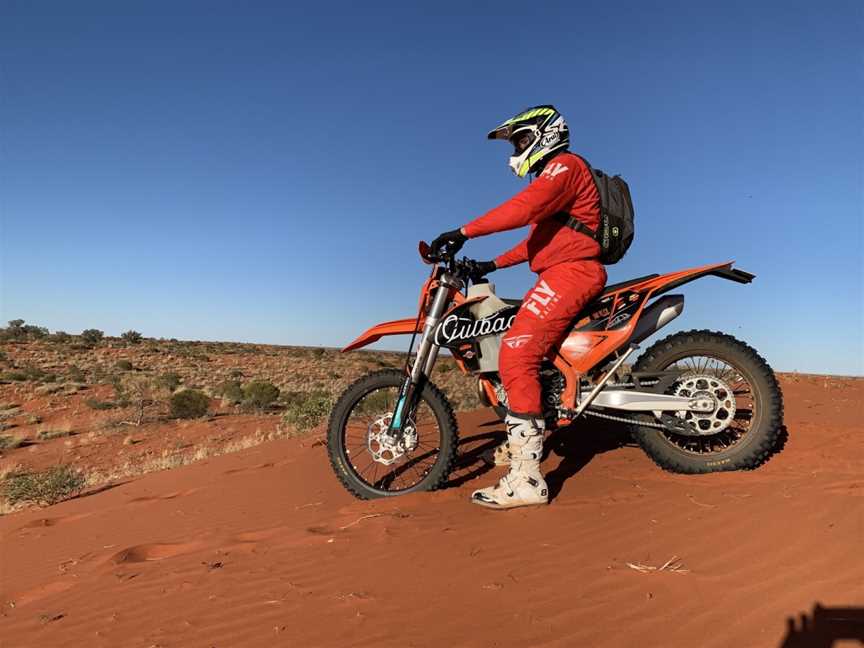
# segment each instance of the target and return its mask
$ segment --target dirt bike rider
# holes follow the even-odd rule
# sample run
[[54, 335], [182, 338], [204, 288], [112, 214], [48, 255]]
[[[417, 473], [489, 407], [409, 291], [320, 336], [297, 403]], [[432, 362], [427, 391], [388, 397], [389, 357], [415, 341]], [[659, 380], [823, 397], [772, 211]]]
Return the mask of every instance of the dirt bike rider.
[[599, 196], [589, 169], [579, 157], [569, 152], [569, 130], [561, 114], [552, 105], [541, 105], [523, 111], [488, 133], [488, 138], [508, 140], [515, 148], [508, 165], [519, 178], [533, 173], [535, 180], [511, 199], [458, 229], [441, 234], [431, 243], [432, 251], [437, 254], [444, 248], [455, 254], [468, 239], [530, 225], [529, 236], [513, 248], [490, 261], [476, 263], [481, 274], [528, 261], [531, 270], [540, 275], [537, 283], [526, 295], [512, 326], [502, 341], [499, 360], [499, 370], [508, 399], [507, 440], [496, 452], [496, 464], [510, 464], [510, 471], [496, 485], [474, 491], [471, 502], [491, 508], [501, 509], [548, 503], [548, 488], [540, 470], [545, 426], [539, 378], [540, 363], [551, 347], [559, 340], [583, 306], [600, 293], [606, 282], [606, 271], [598, 259], [600, 247], [592, 238], [569, 227], [553, 216], [564, 211], [596, 232], [600, 222]]

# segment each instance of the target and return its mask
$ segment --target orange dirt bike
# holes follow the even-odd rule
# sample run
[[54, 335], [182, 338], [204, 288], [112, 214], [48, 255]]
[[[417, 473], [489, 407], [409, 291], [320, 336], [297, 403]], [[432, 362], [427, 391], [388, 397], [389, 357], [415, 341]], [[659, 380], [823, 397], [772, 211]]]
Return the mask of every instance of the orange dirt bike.
[[[559, 340], [541, 366], [540, 375], [547, 428], [566, 426], [586, 415], [628, 424], [640, 446], [660, 467], [673, 472], [694, 473], [756, 468], [774, 451], [782, 425], [783, 399], [773, 371], [754, 349], [728, 335], [707, 330], [676, 333], [651, 345], [630, 368], [624, 363], [643, 341], [681, 314], [685, 297], [668, 292], [701, 277], [714, 276], [746, 284], [755, 276], [733, 267], [731, 261], [660, 275], [654, 274], [609, 286], [574, 319], [572, 328]], [[420, 256], [434, 268], [422, 287], [417, 317], [376, 324], [343, 350], [359, 349], [389, 335], [412, 334], [405, 369], [387, 369], [367, 374], [348, 387], [336, 404], [329, 420], [328, 450], [332, 466], [343, 485], [358, 498], [370, 499], [438, 488], [445, 483], [457, 457], [458, 424], [446, 396], [429, 380], [441, 347], [448, 349], [463, 372], [476, 376], [481, 401], [503, 417], [508, 403], [498, 372], [498, 353], [502, 338], [511, 325], [521, 301], [498, 299], [492, 286], [477, 274], [475, 262], [446, 253], [432, 257], [428, 244], [420, 242]], [[421, 335], [416, 353], [412, 353], [417, 333]]]

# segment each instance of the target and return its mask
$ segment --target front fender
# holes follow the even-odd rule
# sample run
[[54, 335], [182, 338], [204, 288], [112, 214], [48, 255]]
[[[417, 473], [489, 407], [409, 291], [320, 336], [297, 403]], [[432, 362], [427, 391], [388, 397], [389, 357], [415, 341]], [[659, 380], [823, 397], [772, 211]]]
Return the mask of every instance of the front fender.
[[[382, 337], [392, 335], [410, 334], [422, 332], [425, 322], [425, 316], [421, 316], [419, 321], [415, 318], [408, 318], [380, 323], [370, 328], [343, 349], [342, 352], [354, 350], [376, 342]], [[442, 319], [461, 306], [468, 305], [484, 300], [486, 295], [465, 299], [460, 299], [443, 315]]]
[[421, 332], [424, 324], [425, 318], [421, 318], [418, 323], [417, 317], [409, 318], [380, 323], [368, 329], [342, 350], [342, 352], [346, 352], [366, 346], [377, 341], [382, 337], [392, 335], [409, 334]]

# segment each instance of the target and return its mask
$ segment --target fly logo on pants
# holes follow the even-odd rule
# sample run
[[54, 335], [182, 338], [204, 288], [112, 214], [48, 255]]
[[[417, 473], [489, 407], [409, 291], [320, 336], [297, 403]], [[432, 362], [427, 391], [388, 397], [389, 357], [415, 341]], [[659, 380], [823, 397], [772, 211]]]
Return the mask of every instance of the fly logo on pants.
[[549, 310], [559, 299], [557, 293], [549, 287], [545, 280], [541, 280], [530, 295], [523, 305], [524, 308], [528, 310], [541, 319], [544, 319]]

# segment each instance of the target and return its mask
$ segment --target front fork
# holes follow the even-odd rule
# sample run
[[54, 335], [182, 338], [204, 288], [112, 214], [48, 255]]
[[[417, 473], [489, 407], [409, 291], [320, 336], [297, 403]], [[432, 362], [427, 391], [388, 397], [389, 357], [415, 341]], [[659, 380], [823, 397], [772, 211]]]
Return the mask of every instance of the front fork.
[[440, 349], [434, 338], [434, 330], [451, 302], [453, 291], [461, 290], [463, 285], [461, 280], [445, 272], [441, 278], [426, 319], [414, 362], [404, 380], [388, 431], [394, 438], [402, 438], [404, 422], [410, 418], [416, 406], [419, 394], [432, 371]]

